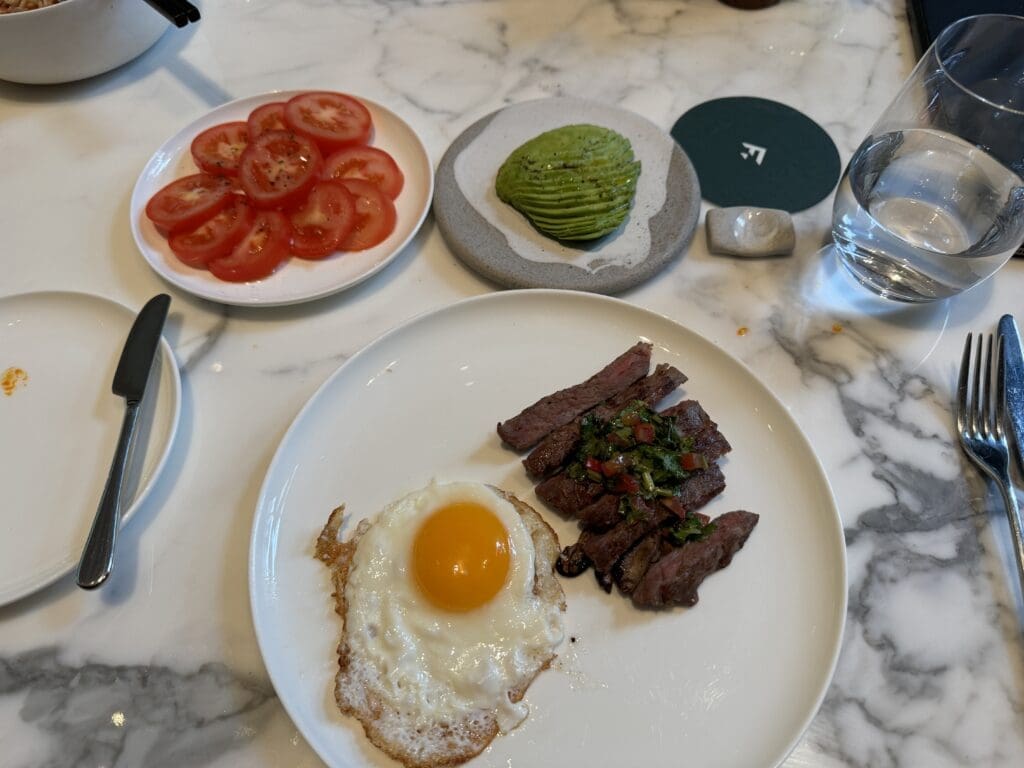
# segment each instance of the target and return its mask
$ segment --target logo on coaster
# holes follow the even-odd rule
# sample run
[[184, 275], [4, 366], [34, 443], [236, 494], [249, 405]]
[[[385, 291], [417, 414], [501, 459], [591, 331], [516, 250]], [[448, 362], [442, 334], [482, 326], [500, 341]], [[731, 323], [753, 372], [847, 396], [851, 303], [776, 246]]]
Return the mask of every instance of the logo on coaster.
[[753, 156], [756, 164], [760, 167], [765, 157], [767, 149], [747, 142], [742, 142], [742, 146], [746, 149], [740, 153], [741, 158], [746, 159]]

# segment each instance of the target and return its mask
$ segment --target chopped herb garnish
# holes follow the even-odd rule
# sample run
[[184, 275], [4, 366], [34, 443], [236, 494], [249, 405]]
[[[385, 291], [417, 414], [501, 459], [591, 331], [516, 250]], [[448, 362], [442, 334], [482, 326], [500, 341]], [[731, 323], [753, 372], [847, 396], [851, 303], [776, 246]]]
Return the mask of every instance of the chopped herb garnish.
[[701, 518], [692, 514], [666, 528], [668, 538], [675, 546], [680, 546], [689, 541], [699, 541], [705, 538], [715, 530], [715, 526], [713, 522], [704, 523]]
[[606, 422], [592, 414], [581, 420], [581, 439], [577, 450], [566, 471], [571, 479], [601, 482], [610, 493], [637, 493], [646, 500], [674, 497], [682, 483], [694, 470], [706, 468], [708, 462], [702, 454], [692, 452], [693, 440], [680, 435], [674, 419], [663, 417], [639, 400], [630, 403]]
[[646, 518], [646, 512], [633, 503], [629, 495], [622, 495], [619, 501], [619, 510], [628, 524], [632, 524]]

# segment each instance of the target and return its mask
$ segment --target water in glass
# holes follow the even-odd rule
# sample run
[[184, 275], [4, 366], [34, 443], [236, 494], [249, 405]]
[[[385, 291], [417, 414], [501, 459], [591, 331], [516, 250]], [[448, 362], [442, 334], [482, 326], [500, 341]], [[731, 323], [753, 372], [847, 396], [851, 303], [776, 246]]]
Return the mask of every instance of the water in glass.
[[955, 294], [990, 276], [1007, 261], [1024, 236], [1024, 180], [978, 147], [949, 133], [929, 128], [915, 128], [868, 137], [854, 155], [837, 191], [833, 219], [835, 240], [844, 257], [842, 261], [858, 280], [889, 298], [918, 302], [944, 298]]

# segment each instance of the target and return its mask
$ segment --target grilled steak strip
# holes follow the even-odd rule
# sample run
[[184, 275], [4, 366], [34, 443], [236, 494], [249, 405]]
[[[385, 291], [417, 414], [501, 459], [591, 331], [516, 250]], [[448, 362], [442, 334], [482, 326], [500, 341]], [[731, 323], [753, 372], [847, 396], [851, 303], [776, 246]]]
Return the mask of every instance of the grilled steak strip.
[[612, 569], [612, 575], [621, 592], [626, 595], [630, 595], [636, 588], [651, 565], [661, 557], [661, 530], [656, 530], [648, 534], [626, 553]]
[[735, 511], [723, 514], [714, 520], [715, 530], [703, 540], [686, 544], [667, 554], [650, 566], [632, 595], [632, 601], [637, 607], [658, 608], [674, 605], [694, 606], [698, 601], [698, 589], [703, 580], [710, 574], [727, 566], [736, 552], [741, 549], [758, 521], [758, 515], [744, 511]]
[[576, 515], [581, 528], [603, 530], [615, 525], [623, 519], [619, 509], [620, 496], [610, 493], [601, 497], [595, 502], [580, 510]]
[[693, 400], [685, 400], [664, 410], [659, 414], [665, 418], [674, 418], [680, 434], [684, 436], [694, 436], [707, 426], [715, 424], [697, 401]]
[[614, 581], [611, 574], [602, 572], [595, 569], [594, 574], [599, 587], [607, 593], [611, 593]]
[[558, 427], [573, 421], [576, 417], [621, 391], [645, 375], [649, 369], [652, 347], [651, 343], [639, 342], [584, 382], [548, 395], [525, 409], [517, 415], [497, 426], [498, 433], [505, 442], [516, 450], [526, 450]]
[[716, 460], [725, 454], [731, 451], [731, 446], [725, 437], [714, 424], [700, 431], [694, 438], [693, 451], [704, 454], [709, 462]]
[[555, 567], [558, 573], [566, 577], [574, 577], [579, 575], [586, 571], [591, 565], [590, 561], [580, 547], [578, 542], [564, 548], [560, 554], [556, 561]]
[[571, 457], [581, 438], [581, 420], [577, 419], [570, 423], [559, 427], [544, 438], [530, 453], [522, 462], [529, 476], [537, 480], [544, 478], [561, 468]]
[[639, 509], [643, 509], [645, 513], [642, 518], [631, 522], [624, 519], [606, 532], [583, 531], [578, 542], [582, 550], [592, 562], [597, 571], [607, 574], [621, 557], [638, 541], [671, 517], [671, 513], [661, 505], [651, 505], [637, 497], [633, 497], [633, 504]]
[[724, 476], [717, 464], [711, 464], [708, 469], [696, 472], [683, 481], [676, 496], [663, 500], [662, 504], [682, 519], [689, 513], [694, 512], [707, 504], [710, 500], [724, 491], [726, 484]]
[[599, 499], [604, 493], [604, 488], [602, 484], [585, 480], [574, 480], [563, 473], [551, 477], [539, 484], [535, 490], [538, 497], [555, 510], [568, 517], [574, 517], [583, 509]]
[[669, 363], [659, 363], [651, 375], [645, 377], [606, 401], [596, 406], [593, 411], [598, 418], [607, 421], [616, 415], [629, 404], [638, 400], [643, 402], [652, 408], [688, 379], [688, 377]]
[[630, 403], [639, 400], [652, 407], [666, 397], [688, 378], [672, 365], [662, 363], [657, 366], [652, 374], [641, 379], [571, 422], [556, 429], [544, 438], [523, 461], [527, 474], [536, 479], [544, 478], [556, 471], [570, 459], [580, 439], [580, 420], [590, 413], [604, 420], [610, 419]]
[[731, 446], [716, 424], [696, 401], [686, 400], [661, 412], [661, 416], [675, 419], [677, 428], [681, 436], [693, 439], [695, 452], [703, 453], [711, 462], [731, 451]]
[[[603, 484], [587, 480], [574, 480], [563, 472], [545, 480], [535, 487], [537, 496], [549, 506], [565, 516], [577, 518], [583, 528], [606, 528], [613, 523], [617, 523], [619, 495], [605, 493]], [[661, 506], [665, 506], [681, 518], [699, 509], [724, 490], [726, 486], [724, 475], [718, 465], [712, 463], [707, 469], [695, 472], [682, 483], [676, 496], [662, 500]]]

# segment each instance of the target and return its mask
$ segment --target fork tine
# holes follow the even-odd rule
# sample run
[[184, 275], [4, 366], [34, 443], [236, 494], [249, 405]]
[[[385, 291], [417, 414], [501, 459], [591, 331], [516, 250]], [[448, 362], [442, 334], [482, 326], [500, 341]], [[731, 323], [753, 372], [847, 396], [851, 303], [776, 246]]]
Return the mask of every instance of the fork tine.
[[992, 382], [994, 339], [993, 334], [987, 334], [985, 346], [985, 361], [983, 389], [979, 404], [979, 417], [982, 422], [982, 434], [987, 440], [994, 437], [995, 408], [994, 404]]
[[983, 403], [982, 378], [981, 367], [984, 349], [984, 334], [979, 334], [977, 338], [978, 343], [974, 359], [974, 370], [972, 380], [973, 385], [971, 395], [971, 403], [969, 428], [972, 433], [978, 434], [982, 423], [982, 407]]
[[973, 334], [967, 333], [959, 374], [959, 380], [957, 390], [956, 412], [957, 428], [960, 433], [964, 434], [970, 430], [970, 413], [968, 399], [968, 388]]

